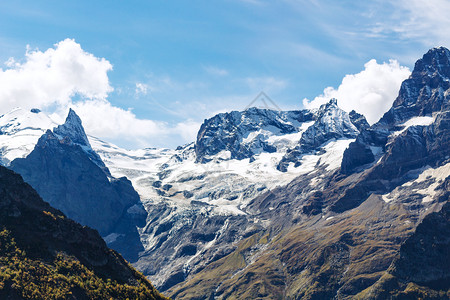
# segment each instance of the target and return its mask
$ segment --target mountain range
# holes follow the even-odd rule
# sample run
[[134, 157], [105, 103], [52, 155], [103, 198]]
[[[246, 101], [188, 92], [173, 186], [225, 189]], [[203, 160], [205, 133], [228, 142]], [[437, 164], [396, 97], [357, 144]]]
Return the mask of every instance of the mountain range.
[[118, 251], [162, 291], [176, 299], [376, 299], [418, 297], [445, 299], [450, 296], [449, 210], [450, 180], [450, 50], [441, 47], [432, 49], [417, 61], [410, 77], [404, 81], [391, 109], [375, 124], [369, 125], [362, 114], [342, 110], [336, 98], [313, 110], [283, 111], [255, 108], [219, 114], [203, 122], [195, 142], [173, 149], [156, 149], [126, 150], [86, 134], [80, 118], [71, 109], [64, 124], [58, 125], [37, 108], [29, 111], [16, 109], [0, 117], [0, 158], [2, 164], [20, 174], [46, 201], [74, 220], [97, 230], [109, 246]]

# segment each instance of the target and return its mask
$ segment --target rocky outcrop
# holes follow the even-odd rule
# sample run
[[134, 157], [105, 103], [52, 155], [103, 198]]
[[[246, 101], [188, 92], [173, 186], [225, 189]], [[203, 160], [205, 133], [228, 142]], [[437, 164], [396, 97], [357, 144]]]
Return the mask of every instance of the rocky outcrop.
[[268, 135], [281, 135], [298, 132], [298, 128], [301, 123], [307, 122], [313, 120], [314, 114], [308, 110], [283, 112], [266, 109], [261, 109], [252, 107], [242, 112], [235, 111], [228, 113], [219, 114], [204, 122], [199, 130], [195, 147], [197, 162], [205, 162], [209, 160], [209, 156], [215, 155], [223, 151], [229, 151], [231, 159], [241, 159], [250, 158], [254, 155], [263, 152], [275, 152], [276, 148], [267, 141]]
[[[10, 168], [23, 176], [24, 180], [32, 186], [49, 203], [62, 211], [69, 217], [83, 224], [96, 229], [104, 236], [114, 233], [122, 238], [125, 234], [128, 238], [120, 244], [111, 244], [116, 249], [122, 251], [126, 258], [133, 261], [141, 247], [136, 226], [144, 226], [146, 214], [142, 206], [138, 195], [132, 186], [130, 181], [124, 177], [117, 179], [111, 176], [108, 170], [99, 157], [91, 148], [83, 129], [80, 118], [71, 110], [65, 123], [57, 127], [53, 132], [49, 130], [40, 138], [33, 151], [25, 158], [18, 158], [11, 163]], [[127, 212], [133, 205], [137, 207], [131, 213]], [[134, 249], [129, 249], [132, 244]]]
[[364, 298], [373, 299], [416, 299], [420, 298], [425, 299], [447, 299], [450, 295], [450, 203], [446, 203], [440, 211], [428, 215], [424, 219], [417, 227], [414, 233], [403, 243], [397, 256], [387, 272], [369, 289], [364, 293], [360, 293]]
[[[356, 131], [352, 131], [356, 140], [346, 151], [340, 170], [330, 171], [324, 166], [315, 168], [309, 173], [298, 177], [286, 186], [273, 189], [255, 198], [244, 209], [254, 219], [265, 225], [247, 238], [233, 243], [237, 247], [223, 258], [213, 262], [170, 289], [168, 293], [180, 299], [190, 299], [206, 295], [219, 299], [235, 298], [288, 299], [346, 299], [429, 298], [444, 299], [448, 297], [448, 218], [450, 151], [449, 113], [448, 58], [448, 49], [436, 48], [429, 51], [417, 64], [411, 78], [404, 82], [399, 96], [390, 111], [377, 123], [369, 127], [354, 114], [348, 118]], [[318, 139], [322, 136], [321, 131], [341, 134], [346, 131], [330, 130], [316, 121], [302, 136], [304, 147], [296, 146], [297, 156], [321, 151]], [[439, 214], [432, 213], [440, 210], [445, 205]], [[330, 102], [328, 108], [335, 104]]]
[[[366, 130], [363, 130], [356, 140], [344, 154], [341, 170], [345, 175], [359, 170], [364, 165], [374, 162], [375, 158], [372, 149], [377, 148], [385, 152], [389, 151], [392, 138], [400, 131], [407, 126], [422, 125], [427, 122], [427, 118], [435, 118], [440, 112], [444, 113], [450, 109], [448, 88], [450, 88], [450, 51], [443, 47], [431, 49], [420, 59], [416, 63], [410, 78], [403, 82], [398, 96], [394, 102], [392, 108], [376, 123]], [[448, 143], [442, 146], [448, 147]]]
[[[321, 151], [321, 146], [330, 141], [343, 138], [352, 139], [357, 137], [360, 132], [358, 128], [364, 129], [368, 124], [364, 117], [354, 111], [350, 114], [339, 108], [336, 99], [332, 99], [327, 103], [322, 105], [315, 114], [314, 123], [309, 127], [305, 131], [302, 135], [298, 145], [292, 149], [288, 150], [278, 165], [278, 170], [286, 172], [289, 164], [293, 163], [295, 167], [300, 165], [299, 159], [301, 155], [315, 151]], [[355, 126], [356, 123], [358, 127]]]

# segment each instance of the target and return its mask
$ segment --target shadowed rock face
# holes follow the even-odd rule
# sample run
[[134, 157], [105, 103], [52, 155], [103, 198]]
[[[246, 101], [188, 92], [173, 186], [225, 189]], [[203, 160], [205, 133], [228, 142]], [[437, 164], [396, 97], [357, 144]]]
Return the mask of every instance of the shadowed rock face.
[[[295, 179], [289, 184], [258, 196], [248, 204], [245, 211], [264, 226], [247, 238], [234, 243], [234, 250], [166, 291], [178, 299], [199, 299], [207, 295], [212, 298], [261, 299], [386, 299], [392, 297], [401, 299], [430, 298], [445, 299], [449, 297], [448, 254], [449, 225], [448, 214], [450, 167], [449, 56], [446, 48], [434, 48], [418, 61], [411, 77], [403, 83], [400, 93], [391, 110], [377, 123], [370, 127], [360, 122], [355, 114], [349, 115], [350, 122], [360, 131], [355, 142], [346, 150], [341, 171], [327, 172], [326, 168], [317, 169]], [[311, 127], [310, 131], [319, 132], [318, 128]]]
[[[0, 259], [10, 259], [6, 262], [11, 263], [14, 247], [22, 249], [21, 256], [20, 273], [33, 275], [40, 270], [52, 270], [59, 274], [49, 280], [47, 284], [41, 286], [39, 282], [32, 282], [44, 279], [40, 277], [49, 275], [44, 272], [35, 277], [20, 278], [29, 284], [37, 284], [35, 290], [43, 291], [44, 295], [51, 297], [46, 293], [58, 293], [60, 297], [74, 299], [88, 299], [88, 288], [73, 286], [70, 291], [60, 287], [55, 282], [70, 273], [72, 277], [81, 276], [77, 278], [82, 282], [81, 274], [89, 269], [92, 273], [89, 278], [103, 280], [105, 289], [107, 280], [116, 281], [110, 288], [114, 285], [122, 285], [123, 291], [136, 298], [139, 294], [128, 288], [140, 286], [146, 290], [145, 294], [150, 299], [164, 299], [143, 276], [138, 273], [116, 252], [109, 249], [96, 230], [81, 225], [67, 218], [61, 212], [42, 200], [35, 190], [22, 180], [21, 176], [12, 171], [0, 166], [0, 224], [2, 228], [2, 240], [5, 236], [3, 232], [8, 231], [8, 238], [12, 238], [15, 242], [14, 246], [1, 243]], [[2, 286], [0, 294], [1, 299], [22, 299], [20, 295], [23, 282], [14, 286], [8, 277], [1, 276]], [[55, 267], [55, 260], [61, 260], [76, 264], [80, 268], [62, 270]], [[103, 290], [105, 295], [114, 295], [112, 291]], [[55, 284], [52, 289], [44, 289]]]
[[448, 299], [450, 293], [450, 203], [446, 203], [440, 211], [430, 214], [418, 225], [416, 230], [402, 245], [399, 252], [390, 267], [387, 273], [376, 282], [367, 292], [366, 298], [375, 299]]
[[[369, 128], [362, 131], [355, 141], [344, 154], [341, 170], [343, 174], [350, 174], [356, 171], [361, 167], [366, 164], [374, 162], [375, 158], [370, 147], [378, 147], [387, 152], [391, 149], [390, 144], [391, 138], [393, 133], [401, 130], [404, 125], [413, 118], [422, 117], [434, 117], [439, 113], [446, 113], [450, 108], [449, 100], [450, 96], [446, 91], [450, 88], [450, 51], [443, 47], [430, 49], [423, 57], [416, 62], [415, 67], [409, 79], [405, 80], [402, 84], [399, 94], [392, 107], [380, 120]], [[443, 131], [448, 129], [447, 117], [440, 117], [445, 121], [440, 121], [434, 129], [425, 134], [420, 134], [422, 139], [420, 148], [429, 148], [429, 145], [424, 144], [426, 139], [432, 144], [436, 144], [436, 140]], [[446, 152], [441, 150], [449, 146], [447, 139], [441, 147], [433, 147], [433, 151]], [[403, 142], [397, 141], [397, 147]], [[402, 153], [402, 149], [399, 149], [398, 153]], [[409, 144], [405, 140], [403, 144]], [[420, 123], [420, 119], [416, 119]], [[414, 135], [414, 133], [408, 133]]]
[[327, 103], [322, 105], [315, 113], [314, 123], [308, 128], [304, 132], [297, 146], [287, 151], [278, 165], [278, 170], [286, 172], [290, 163], [294, 163], [294, 165], [298, 166], [301, 155], [315, 151], [320, 152], [323, 145], [329, 141], [344, 138], [348, 138], [352, 139], [357, 137], [361, 130], [367, 127], [368, 125], [365, 117], [353, 111], [350, 115], [338, 107], [336, 99], [332, 99]]
[[271, 131], [276, 135], [293, 133], [297, 132], [296, 124], [313, 120], [314, 114], [307, 110], [282, 112], [266, 109], [250, 108], [242, 112], [235, 111], [228, 113], [219, 114], [205, 121], [199, 130], [195, 147], [195, 151], [198, 162], [208, 161], [208, 156], [217, 154], [224, 150], [230, 151], [230, 158], [235, 159], [243, 159], [251, 157], [262, 152], [273, 152], [277, 150], [267, 142], [263, 136], [257, 137], [248, 143], [244, 143], [244, 139], [251, 133], [261, 129]]
[[399, 257], [393, 264], [393, 266], [389, 273], [395, 276], [400, 280], [417, 282], [419, 284], [443, 290], [450, 290], [450, 203], [448, 203], [438, 212], [426, 216], [413, 235], [407, 239], [401, 247]]
[[11, 165], [11, 169], [21, 174], [27, 182], [31, 185], [51, 204], [60, 209], [70, 217], [88, 226], [98, 229], [101, 234], [105, 234], [110, 231], [121, 216], [125, 208], [130, 206], [138, 201], [137, 194], [133, 198], [121, 197], [121, 193], [126, 193], [126, 179], [117, 180], [110, 182], [106, 174], [94, 163], [90, 159], [80, 147], [71, 143], [69, 139], [60, 140], [49, 130], [39, 141], [35, 148], [27, 158], [14, 160]]
[[[26, 182], [36, 189], [41, 196], [52, 205], [62, 211], [68, 216], [81, 223], [96, 229], [104, 236], [113, 233], [128, 235], [129, 239], [121, 245], [111, 245], [116, 249], [121, 251], [127, 259], [133, 261], [141, 247], [136, 227], [144, 225], [146, 216], [137, 193], [133, 188], [130, 181], [124, 177], [117, 179], [112, 177], [100, 158], [91, 148], [83, 129], [79, 117], [71, 110], [65, 124], [58, 126], [53, 132], [49, 130], [40, 138], [34, 150], [25, 158], [15, 159], [9, 167], [22, 175]], [[135, 205], [142, 208], [133, 211], [142, 213], [127, 213], [128, 209]]]

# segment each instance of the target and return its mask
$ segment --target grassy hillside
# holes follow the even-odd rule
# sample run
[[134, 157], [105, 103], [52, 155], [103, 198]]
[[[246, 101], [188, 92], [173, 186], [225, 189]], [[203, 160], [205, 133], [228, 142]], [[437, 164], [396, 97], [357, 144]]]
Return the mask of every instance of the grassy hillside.
[[0, 166], [0, 299], [168, 299], [158, 293], [148, 280], [127, 263], [117, 252], [108, 248], [99, 235], [97, 231], [81, 225], [67, 218], [59, 211], [53, 208], [41, 199], [38, 194], [15, 173]]

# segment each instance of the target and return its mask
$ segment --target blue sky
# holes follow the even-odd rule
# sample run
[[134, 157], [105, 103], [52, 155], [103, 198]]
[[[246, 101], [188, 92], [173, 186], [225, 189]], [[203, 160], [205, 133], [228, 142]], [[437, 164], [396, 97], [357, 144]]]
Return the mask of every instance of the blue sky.
[[[94, 71], [82, 75], [87, 80], [71, 86], [70, 101], [50, 97], [44, 102], [30, 96], [30, 105], [40, 105], [50, 112], [62, 115], [67, 105], [78, 104], [88, 132], [128, 148], [148, 146], [175, 146], [193, 140], [196, 129], [203, 120], [218, 112], [244, 109], [260, 91], [264, 91], [283, 109], [303, 109], [303, 98], [311, 99], [324, 94], [325, 87], [332, 87], [337, 91], [346, 75], [357, 74], [376, 65], [367, 63], [374, 58], [381, 65], [384, 61], [391, 67], [379, 72], [366, 72], [378, 77], [388, 73], [386, 81], [395, 81], [394, 91], [408, 73], [396, 70], [404, 66], [412, 70], [414, 62], [433, 46], [449, 46], [450, 34], [450, 3], [445, 0], [422, 1], [416, 0], [383, 1], [282, 0], [278, 1], [246, 0], [210, 1], [3, 1], [0, 6], [0, 62], [9, 62], [1, 67], [5, 77], [7, 69], [22, 69], [33, 53], [44, 53], [49, 49], [58, 49], [57, 43], [71, 38], [84, 52], [66, 52], [106, 60], [111, 67], [104, 64], [95, 69], [100, 73], [89, 78]], [[121, 113], [125, 116], [123, 121], [128, 131], [92, 121], [83, 103], [94, 96], [106, 109], [113, 109], [117, 116], [112, 122], [121, 122]], [[391, 92], [379, 91], [383, 102], [394, 100]], [[366, 79], [357, 82], [367, 85], [366, 90], [373, 90], [369, 83], [372, 79], [366, 74]], [[86, 81], [100, 88], [86, 93]], [[23, 71], [16, 82], [28, 77]], [[105, 111], [103, 122], [107, 122], [109, 113]], [[348, 99], [347, 94], [340, 92], [338, 96]], [[390, 64], [389, 59], [397, 60], [398, 65]], [[37, 98], [43, 93], [30, 91]], [[70, 73], [76, 73], [81, 68], [74, 68]], [[142, 126], [152, 129], [139, 131]], [[70, 62], [70, 54], [63, 57]], [[43, 70], [40, 77], [47, 78]], [[34, 85], [22, 83], [21, 87]]]

